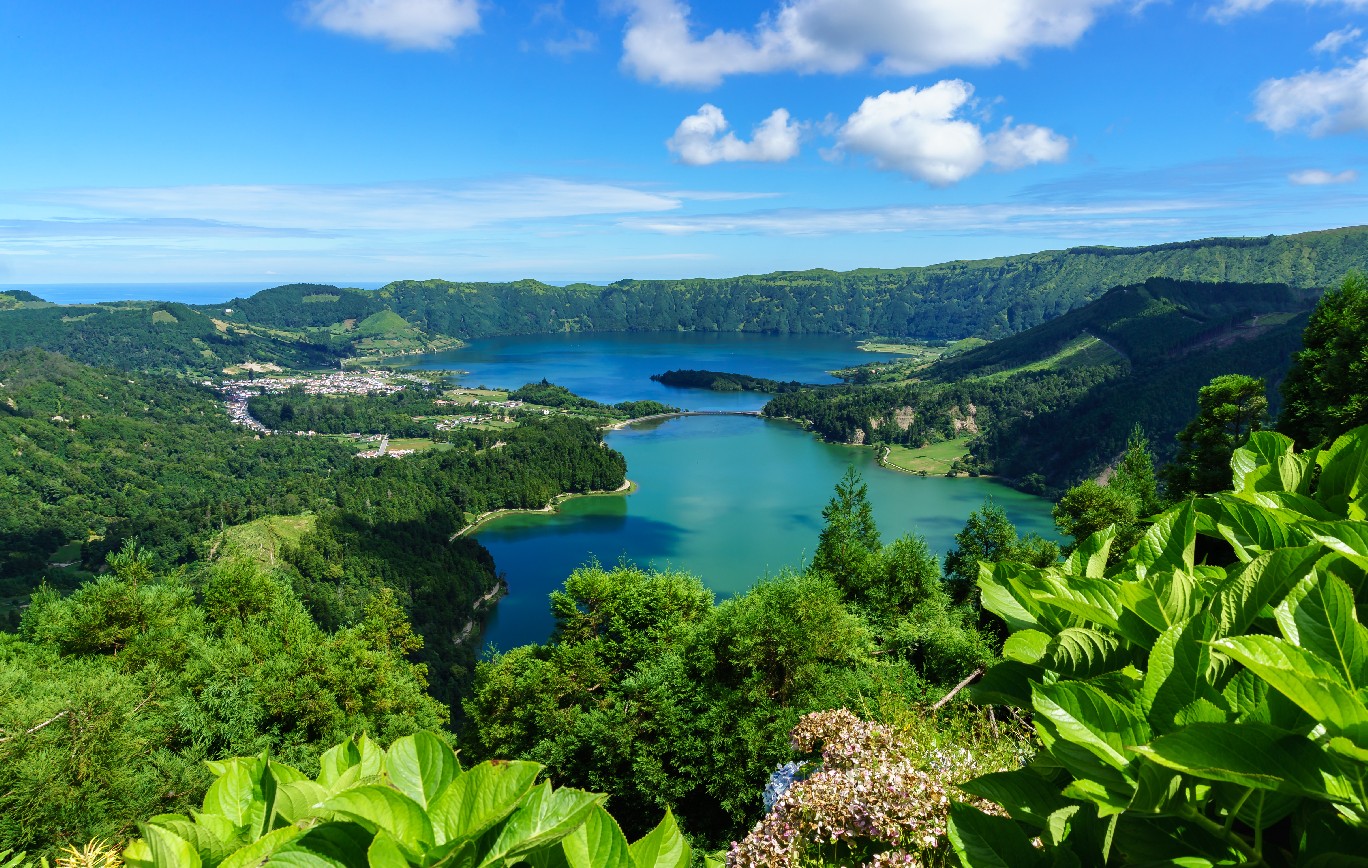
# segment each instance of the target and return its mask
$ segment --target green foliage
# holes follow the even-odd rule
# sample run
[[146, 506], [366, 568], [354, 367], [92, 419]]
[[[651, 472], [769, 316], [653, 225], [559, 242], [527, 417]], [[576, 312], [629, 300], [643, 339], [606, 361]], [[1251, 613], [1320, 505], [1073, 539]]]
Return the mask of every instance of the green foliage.
[[1364, 385], [1368, 380], [1368, 278], [1362, 271], [1350, 271], [1339, 286], [1323, 295], [1306, 327], [1303, 349], [1295, 355], [1293, 366], [1280, 386], [1285, 403], [1277, 426], [1304, 447], [1328, 442], [1351, 428], [1368, 423], [1368, 397]]
[[[424, 668], [405, 659], [420, 645], [390, 594], [377, 594], [356, 626], [331, 632], [321, 630], [306, 613], [285, 580], [244, 563], [223, 562], [204, 572], [161, 575], [149, 572], [134, 548], [114, 560], [117, 569], [64, 598], [48, 590], [36, 594], [18, 635], [0, 633], [0, 840], [48, 853], [96, 837], [125, 841], [138, 818], [185, 807], [207, 785], [198, 763], [207, 756], [267, 750], [287, 761], [313, 761], [325, 745], [360, 729], [391, 738], [444, 723], [448, 711], [427, 695]], [[204, 604], [197, 603], [196, 587], [202, 588]]]
[[540, 383], [529, 383], [509, 393], [508, 398], [542, 406], [580, 411], [593, 415], [601, 415], [610, 418], [631, 418], [675, 412], [680, 408], [649, 400], [620, 402], [612, 406], [576, 395], [568, 389], [543, 379]]
[[1186, 398], [1208, 383], [1214, 370], [1278, 380], [1287, 369], [1289, 356], [1300, 346], [1302, 324], [1314, 294], [1290, 287], [1267, 284], [1205, 283], [1154, 278], [1137, 285], [1117, 286], [1092, 302], [1056, 315], [1039, 325], [932, 364], [879, 365], [869, 385], [810, 387], [774, 398], [764, 411], [771, 416], [804, 419], [827, 440], [920, 447], [972, 433], [968, 469], [1017, 480], [1018, 485], [1040, 493], [1042, 486], [1058, 492], [1113, 465], [1138, 422], [1154, 437], [1162, 459], [1173, 454], [1172, 438], [1191, 417]]
[[208, 763], [217, 777], [204, 797], [202, 810], [186, 814], [157, 814], [139, 825], [142, 837], [130, 843], [123, 854], [130, 868], [208, 868], [265, 864], [386, 866], [475, 865], [491, 867], [525, 865], [576, 868], [688, 868], [692, 853], [669, 812], [646, 837], [630, 845], [614, 820], [604, 811], [602, 795], [535, 782], [543, 767], [530, 762], [487, 762], [462, 770], [452, 750], [437, 734], [421, 732], [396, 739], [387, 751], [363, 735], [341, 743], [324, 753], [315, 779], [264, 754]]
[[881, 549], [881, 541], [867, 497], [867, 487], [858, 471], [851, 465], [837, 484], [833, 498], [823, 510], [822, 515], [826, 523], [821, 533], [811, 564], [811, 570], [828, 577], [844, 590], [848, 597], [859, 599], [867, 595], [875, 579], [874, 574]]
[[[1368, 491], [1368, 427], [1348, 432], [1327, 449], [1297, 454], [1287, 436], [1258, 431], [1233, 455], [1233, 490], [1181, 503], [1164, 513], [1118, 565], [1106, 567], [1112, 530], [1086, 539], [1064, 564], [1042, 570], [1008, 562], [985, 567], [980, 581], [985, 605], [1015, 629], [998, 664], [975, 689], [979, 700], [1031, 709], [1042, 752], [1026, 768], [965, 783], [965, 791], [997, 801], [1012, 820], [990, 819], [966, 807], [951, 814], [951, 836], [961, 860], [967, 866], [1002, 864], [1002, 847], [1017, 847], [1011, 864], [1355, 864], [1364, 851], [1368, 810], [1368, 709], [1361, 689], [1368, 677], [1368, 630], [1359, 616], [1368, 597], [1368, 525], [1362, 499]], [[1044, 848], [1028, 852], [1017, 845], [1038, 835]]]
[[[428, 665], [435, 695], [450, 703], [473, 667], [473, 637], [488, 608], [476, 603], [496, 591], [497, 579], [490, 554], [475, 540], [452, 537], [467, 524], [467, 516], [501, 508], [539, 508], [561, 493], [616, 489], [626, 474], [623, 456], [602, 446], [602, 434], [587, 420], [551, 417], [497, 432], [453, 432], [453, 449], [383, 461], [356, 459], [352, 448], [325, 438], [257, 437], [228, 421], [209, 392], [176, 380], [95, 369], [50, 354], [33, 351], [0, 359], [0, 432], [14, 448], [0, 452], [4, 508], [0, 521], [0, 626], [17, 626], [18, 607], [44, 574], [66, 591], [103, 566], [104, 556], [133, 538], [156, 565], [195, 562], [219, 556], [220, 529], [266, 516], [312, 512], [312, 530], [280, 547], [269, 566], [282, 569], [319, 624], [334, 631], [363, 621], [368, 601], [388, 587], [426, 641], [416, 657]], [[82, 542], [70, 568], [52, 569], [53, 553], [73, 539]], [[363, 398], [383, 416], [391, 398]], [[416, 389], [397, 393], [418, 401], [432, 400]]]
[[1261, 429], [1266, 419], [1268, 405], [1265, 382], [1260, 378], [1231, 374], [1216, 377], [1198, 392], [1198, 414], [1177, 436], [1179, 451], [1173, 462], [1165, 467], [1166, 491], [1171, 500], [1189, 495], [1213, 493], [1226, 487], [1231, 455], [1248, 440], [1252, 433]]
[[1127, 441], [1126, 449], [1117, 465], [1115, 472], [1108, 485], [1124, 494], [1134, 505], [1138, 517], [1145, 518], [1158, 513], [1165, 505], [1159, 494], [1158, 482], [1155, 471], [1154, 459], [1149, 442], [1141, 425], [1136, 423]]
[[1068, 490], [1053, 508], [1053, 516], [1061, 532], [1074, 538], [1075, 543], [1066, 549], [1067, 554], [1079, 543], [1110, 527], [1114, 535], [1113, 543], [1109, 551], [1108, 562], [1114, 564], [1141, 538], [1148, 524], [1147, 519], [1162, 508], [1153, 461], [1148, 441], [1138, 423], [1129, 436], [1127, 447], [1105, 487], [1090, 479]]
[[779, 394], [795, 391], [803, 386], [795, 380], [785, 382], [743, 374], [704, 370], [682, 369], [668, 371], [650, 376], [652, 380], [673, 388], [690, 388], [721, 392], [755, 391], [770, 394]]
[[1033, 535], [1021, 539], [1002, 507], [988, 498], [980, 509], [971, 512], [964, 527], [955, 537], [955, 547], [946, 553], [944, 565], [946, 588], [957, 605], [977, 601], [977, 581], [981, 563], [1008, 560], [1020, 560], [1040, 567], [1054, 562], [1059, 556], [1058, 546], [1052, 542]]
[[441, 410], [433, 401], [440, 396], [434, 389], [410, 387], [385, 395], [307, 395], [301, 387], [296, 386], [288, 391], [258, 395], [248, 400], [248, 408], [253, 417], [270, 429], [280, 431], [314, 431], [320, 434], [387, 434], [397, 437], [430, 437], [436, 430], [431, 422], [418, 421], [413, 417], [439, 415]]
[[550, 644], [513, 649], [479, 665], [469, 698], [462, 732], [464, 755], [479, 758], [513, 756], [545, 763], [555, 780], [608, 793], [612, 812], [629, 834], [643, 834], [662, 809], [671, 808], [689, 834], [715, 848], [742, 834], [760, 814], [760, 789], [771, 768], [787, 754], [787, 733], [803, 712], [857, 701], [860, 694], [880, 694], [882, 686], [919, 689], [919, 681], [902, 660], [874, 656], [870, 632], [833, 582], [816, 574], [784, 574], [716, 606], [697, 579], [674, 573], [647, 572], [625, 564], [609, 571], [593, 565], [577, 571], [553, 600], [559, 630]]

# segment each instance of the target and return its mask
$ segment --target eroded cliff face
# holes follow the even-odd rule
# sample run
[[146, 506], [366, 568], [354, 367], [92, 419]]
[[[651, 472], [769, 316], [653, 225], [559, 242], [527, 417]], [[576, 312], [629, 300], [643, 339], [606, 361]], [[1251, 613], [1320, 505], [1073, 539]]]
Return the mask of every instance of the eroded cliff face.
[[976, 419], [977, 413], [977, 408], [973, 403], [968, 403], [963, 411], [957, 406], [950, 409], [951, 421], [955, 435], [966, 434], [974, 435], [979, 433], [980, 429]]

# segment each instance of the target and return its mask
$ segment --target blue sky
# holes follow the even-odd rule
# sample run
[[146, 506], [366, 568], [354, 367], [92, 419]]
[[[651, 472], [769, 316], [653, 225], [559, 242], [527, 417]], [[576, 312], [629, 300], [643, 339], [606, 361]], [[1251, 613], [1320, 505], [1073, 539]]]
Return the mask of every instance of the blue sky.
[[1281, 233], [1368, 223], [1368, 0], [1231, 0], [1122, 3], [1105, 0], [765, 0], [761, 2], [388, 0], [198, 0], [180, 3], [0, 0], [0, 283], [247, 281], [379, 282], [403, 278], [590, 280], [727, 275], [789, 269], [916, 265], [1085, 244], [1143, 244], [1215, 235]]

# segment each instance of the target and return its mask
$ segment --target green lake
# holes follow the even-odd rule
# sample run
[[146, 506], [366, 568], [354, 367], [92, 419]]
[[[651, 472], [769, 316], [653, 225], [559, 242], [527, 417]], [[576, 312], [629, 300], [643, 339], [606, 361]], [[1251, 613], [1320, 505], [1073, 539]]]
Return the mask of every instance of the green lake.
[[[878, 467], [873, 449], [826, 444], [793, 423], [740, 416], [698, 416], [644, 423], [606, 434], [607, 444], [625, 454], [629, 477], [639, 488], [632, 494], [571, 499], [555, 514], [514, 514], [481, 527], [476, 537], [490, 550], [510, 589], [487, 626], [484, 641], [502, 649], [547, 639], [553, 626], [546, 599], [576, 567], [596, 559], [607, 566], [621, 560], [691, 571], [722, 597], [744, 590], [758, 579], [804, 563], [816, 546], [822, 511], [845, 468], [853, 463], [864, 475], [884, 542], [910, 531], [925, 536], [933, 551], [945, 552], [971, 512], [991, 496], [1022, 531], [1054, 536], [1049, 502], [984, 479], [920, 477]], [[831, 382], [823, 371], [880, 358], [857, 350], [850, 339], [740, 335], [638, 334], [507, 338], [474, 342], [470, 348], [416, 359], [415, 367], [468, 369], [460, 382], [514, 387], [542, 377], [598, 400], [652, 398], [692, 409], [752, 409], [763, 404], [764, 396], [670, 390], [649, 381], [649, 375], [671, 368], [704, 368], [810, 382]]]

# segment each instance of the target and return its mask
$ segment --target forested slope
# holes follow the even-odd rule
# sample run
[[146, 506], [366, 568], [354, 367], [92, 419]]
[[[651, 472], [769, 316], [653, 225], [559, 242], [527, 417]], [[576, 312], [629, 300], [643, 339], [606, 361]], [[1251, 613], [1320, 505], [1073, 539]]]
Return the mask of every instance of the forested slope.
[[290, 326], [321, 326], [388, 308], [429, 331], [463, 338], [572, 330], [681, 330], [843, 334], [959, 338], [971, 335], [1001, 337], [1033, 327], [1096, 298], [1110, 288], [1162, 277], [1192, 281], [1283, 283], [1299, 289], [1333, 285], [1350, 268], [1368, 263], [1368, 228], [1355, 228], [1260, 238], [1219, 238], [1138, 248], [1089, 247], [914, 268], [787, 272], [719, 279], [623, 280], [604, 287], [581, 284], [559, 287], [528, 280], [508, 283], [397, 280], [373, 294], [308, 285], [282, 287], [231, 302], [243, 321]]
[[1204, 282], [1281, 283], [1300, 290], [1332, 286], [1347, 270], [1368, 264], [1368, 227], [1354, 227], [1286, 236], [1208, 239], [1138, 248], [1087, 247], [912, 268], [785, 272], [718, 279], [624, 280], [608, 285], [553, 286], [530, 280], [502, 283], [400, 280], [375, 291], [295, 283], [214, 305], [137, 302], [68, 306], [46, 305], [24, 291], [10, 291], [0, 305], [0, 350], [41, 347], [87, 363], [139, 370], [215, 372], [247, 361], [297, 367], [330, 367], [343, 359], [384, 357], [451, 346], [457, 339], [566, 331], [736, 331], [790, 334], [834, 334], [955, 339], [976, 335], [998, 339], [1037, 326], [1094, 300], [1112, 287], [1142, 283], [1152, 277]]
[[358, 460], [355, 448], [335, 439], [279, 436], [259, 438], [230, 422], [209, 391], [172, 378], [95, 369], [42, 350], [0, 355], [0, 441], [11, 445], [0, 457], [0, 625], [18, 616], [10, 601], [23, 600], [42, 576], [68, 588], [103, 565], [106, 555], [134, 538], [161, 567], [211, 558], [219, 530], [264, 516], [313, 512], [315, 528], [284, 550], [282, 567], [319, 623], [333, 630], [357, 623], [377, 591], [388, 587], [428, 643], [417, 658], [429, 664], [434, 694], [448, 701], [472, 658], [456, 637], [476, 615], [472, 604], [495, 588], [494, 566], [486, 550], [472, 539], [450, 539], [466, 522], [467, 514], [502, 508], [540, 507], [560, 493], [617, 488], [625, 478], [622, 455], [603, 446], [600, 432], [586, 420], [554, 417], [502, 431], [497, 448], [485, 431], [453, 436], [453, 449], [394, 460]]
[[1044, 324], [918, 370], [897, 367], [872, 369], [873, 383], [817, 388], [777, 396], [766, 408], [766, 414], [803, 419], [828, 440], [918, 446], [966, 435], [973, 436], [970, 468], [1019, 480], [1038, 473], [1047, 487], [1059, 489], [1104, 470], [1121, 452], [1132, 426], [1141, 423], [1162, 459], [1172, 455], [1174, 435], [1193, 414], [1195, 391], [1217, 374], [1238, 373], [1265, 378], [1273, 396], [1298, 346], [1315, 293], [1281, 284], [1205, 283], [1152, 278], [1142, 284], [1113, 288], [1091, 303]]

